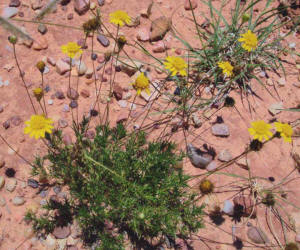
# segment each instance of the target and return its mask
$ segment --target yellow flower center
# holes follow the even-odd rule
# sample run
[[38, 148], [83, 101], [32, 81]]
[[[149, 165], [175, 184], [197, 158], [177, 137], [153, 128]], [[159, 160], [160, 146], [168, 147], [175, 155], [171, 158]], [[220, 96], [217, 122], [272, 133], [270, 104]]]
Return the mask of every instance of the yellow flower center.
[[122, 27], [125, 24], [123, 23], [129, 24], [131, 23], [131, 19], [129, 15], [124, 11], [120, 10], [118, 10], [112, 13], [110, 13], [110, 22], [116, 25], [118, 25]]
[[46, 122], [47, 120], [45, 118], [41, 119], [42, 118], [36, 116], [32, 118], [30, 122], [30, 125], [33, 130], [39, 130], [45, 128], [47, 126], [47, 122]]
[[175, 57], [173, 61], [173, 65], [175, 69], [179, 71], [186, 68], [186, 64], [184, 60], [183, 59], [179, 57]]
[[268, 132], [268, 129], [265, 123], [266, 122], [258, 122], [254, 124], [253, 127], [257, 134], [261, 134], [262, 135], [266, 133], [267, 130]]
[[138, 88], [144, 89], [149, 87], [149, 82], [148, 78], [143, 74], [145, 73], [141, 73], [137, 78], [135, 82], [135, 87]]

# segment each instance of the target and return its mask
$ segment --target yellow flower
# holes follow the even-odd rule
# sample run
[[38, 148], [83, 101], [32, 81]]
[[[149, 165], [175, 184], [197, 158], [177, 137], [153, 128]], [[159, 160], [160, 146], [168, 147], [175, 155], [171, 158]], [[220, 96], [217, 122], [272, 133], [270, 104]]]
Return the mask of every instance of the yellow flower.
[[293, 131], [292, 127], [288, 124], [287, 123], [275, 122], [274, 124], [277, 132], [279, 132], [281, 137], [283, 137], [283, 138], [285, 142], [290, 142], [291, 144], [292, 140], [291, 137], [293, 133]]
[[146, 90], [145, 91], [149, 96], [151, 93], [149, 87], [150, 83], [148, 78], [145, 76], [143, 72], [136, 78], [136, 79], [134, 83], [132, 83], [132, 84], [137, 91], [137, 95], [140, 95], [142, 90]]
[[273, 127], [271, 125], [266, 123], [262, 120], [257, 120], [259, 121], [251, 122], [251, 128], [248, 128], [249, 133], [252, 135], [253, 135], [254, 139], [258, 139], [261, 143], [262, 142], [264, 138], [266, 141], [270, 139], [268, 138], [273, 136], [273, 135], [271, 131], [269, 130]]
[[223, 71], [223, 74], [226, 76], [231, 77], [233, 74], [233, 66], [229, 63], [231, 62], [225, 61], [220, 61], [222, 62], [218, 62], [219, 69], [220, 67]]
[[171, 71], [172, 75], [173, 76], [174, 76], [178, 73], [182, 76], [186, 76], [187, 74], [187, 70], [186, 72], [187, 65], [185, 61], [182, 58], [173, 56], [169, 56], [165, 59], [166, 61], [165, 63], [164, 61], [165, 68]]
[[41, 137], [44, 138], [46, 132], [48, 133], [52, 133], [52, 129], [55, 128], [52, 126], [53, 122], [52, 119], [49, 119], [47, 118], [43, 115], [32, 115], [29, 121], [26, 121], [25, 124], [27, 125], [24, 129], [24, 133], [26, 134], [30, 134], [30, 137], [35, 137], [35, 139], [37, 139]]
[[257, 36], [250, 30], [249, 30], [245, 33], [240, 35], [242, 37], [237, 40], [242, 43], [242, 47], [249, 52], [256, 49], [258, 43]]
[[109, 14], [110, 18], [110, 22], [116, 25], [119, 25], [120, 27], [124, 26], [124, 23], [129, 24], [131, 23], [131, 19], [129, 15], [125, 12], [121, 10], [118, 10]]
[[33, 91], [33, 93], [37, 100], [40, 101], [42, 99], [43, 95], [43, 89], [39, 87], [37, 89], [36, 87]]
[[76, 43], [72, 42], [68, 42], [68, 44], [64, 45], [61, 46], [61, 49], [63, 53], [68, 55], [71, 58], [75, 58], [73, 57], [78, 56], [82, 54], [81, 46], [80, 46]]

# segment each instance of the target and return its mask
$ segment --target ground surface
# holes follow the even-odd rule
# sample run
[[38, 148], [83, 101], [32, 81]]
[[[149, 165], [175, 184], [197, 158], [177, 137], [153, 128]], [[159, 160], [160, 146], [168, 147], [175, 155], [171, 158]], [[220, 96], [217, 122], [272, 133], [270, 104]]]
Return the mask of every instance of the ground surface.
[[[227, 215], [222, 215], [224, 221], [217, 226], [208, 216], [204, 216], [205, 226], [190, 242], [194, 249], [235, 249], [233, 242], [236, 235], [241, 239], [246, 249], [279, 249], [278, 242], [283, 245], [287, 242], [294, 241], [297, 234], [299, 242], [300, 216], [299, 210], [300, 202], [299, 172], [294, 171], [295, 164], [290, 155], [292, 150], [300, 150], [300, 137], [294, 137], [292, 144], [284, 143], [283, 140], [276, 139], [270, 142], [258, 153], [250, 153], [246, 156], [250, 161], [250, 172], [242, 168], [235, 163], [231, 164], [212, 177], [216, 187], [214, 193], [198, 201], [207, 203], [207, 213], [217, 204], [223, 209], [225, 200], [231, 200], [241, 192], [240, 187], [248, 185], [248, 181], [225, 174], [233, 174], [247, 178], [251, 175], [267, 178], [258, 180], [258, 188], [278, 185], [277, 191], [285, 194], [284, 198], [278, 192], [278, 203], [275, 209], [271, 209], [261, 204], [257, 205], [257, 215], [255, 219], [243, 218], [238, 223]], [[285, 64], [287, 75], [284, 86], [277, 85], [278, 79], [285, 76], [268, 75], [275, 82], [273, 86], [266, 85], [267, 90], [258, 83], [253, 84], [254, 90], [262, 99], [250, 97], [251, 113], [246, 99], [241, 100], [239, 91], [231, 95], [236, 99], [236, 108], [213, 110], [209, 119], [205, 120], [200, 128], [191, 128], [185, 135], [181, 132], [172, 134], [172, 138], [184, 149], [186, 141], [200, 147], [204, 142], [215, 148], [218, 153], [227, 148], [234, 158], [243, 152], [250, 139], [247, 129], [251, 121], [261, 119], [267, 121], [274, 118], [267, 110], [272, 104], [282, 102], [284, 108], [296, 107], [300, 103], [299, 73], [295, 65], [295, 57], [288, 56], [287, 60], [292, 63]], [[52, 249], [49, 242], [45, 242], [35, 237], [23, 219], [26, 209], [34, 207], [39, 214], [44, 212], [40, 207], [54, 192], [53, 188], [40, 194], [34, 189], [27, 185], [27, 181], [30, 176], [30, 166], [1, 140], [0, 155], [6, 164], [0, 170], [0, 174], [5, 180], [5, 186], [0, 189], [0, 249], [6, 250], [17, 249]], [[0, 104], [3, 110], [0, 114], [1, 124], [10, 120], [10, 127], [6, 129], [1, 125], [0, 134], [10, 146], [29, 162], [34, 159], [34, 155], [44, 152], [46, 146], [40, 141], [36, 141], [23, 134], [24, 123], [33, 113], [29, 100], [13, 56], [12, 46], [7, 41], [8, 33], [0, 27], [0, 75], [3, 81], [8, 80], [10, 85], [0, 87]], [[70, 28], [47, 25], [48, 31], [44, 36], [38, 33], [38, 24], [14, 22], [24, 27], [36, 40], [47, 44], [47, 49], [37, 50], [19, 44], [15, 45], [20, 66], [25, 73], [25, 81], [30, 91], [41, 84], [40, 74], [35, 66], [36, 62], [50, 56], [56, 61], [65, 57], [60, 50], [60, 46], [70, 41], [77, 41], [84, 38], [83, 31]], [[163, 15], [172, 18], [174, 28], [195, 47], [199, 47], [191, 13], [183, 8], [184, 1], [164, 0], [155, 0], [150, 18], [141, 18], [141, 24], [135, 28], [124, 27], [121, 31], [133, 45], [140, 29], [144, 28], [149, 31], [151, 20]], [[70, 102], [66, 94], [68, 87], [68, 76], [58, 74], [53, 66], [47, 63], [50, 72], [44, 75], [44, 83], [50, 87], [50, 91], [46, 94], [46, 103], [48, 114], [55, 121], [55, 125], [62, 124], [67, 126], [63, 129], [64, 133], [71, 133], [72, 117], [71, 112], [62, 111]], [[132, 18], [143, 12], [150, 3], [150, 0], [138, 1], [109, 0], [100, 9], [109, 30], [115, 31], [114, 27], [108, 23], [109, 12], [119, 9], [126, 10]], [[89, 18], [90, 13], [80, 16], [74, 11], [72, 2], [64, 7], [57, 5], [57, 11], [46, 16], [43, 21], [76, 27]], [[71, 76], [71, 85], [76, 89], [78, 82], [78, 92], [87, 91], [90, 96], [86, 98], [80, 95], [78, 101], [79, 118], [83, 113], [87, 114], [96, 96], [93, 83], [84, 77]], [[247, 236], [248, 222], [264, 231], [270, 240], [269, 245], [253, 243]], [[217, 115], [222, 116], [225, 123], [230, 128], [230, 136], [226, 138], [214, 137], [211, 132], [211, 126]], [[128, 125], [141, 124], [146, 102], [140, 98], [135, 99], [136, 108]], [[135, 91], [128, 87], [132, 79], [124, 73], [120, 72], [116, 74], [115, 82], [132, 94], [127, 104], [133, 102]], [[168, 32], [170, 48], [166, 53], [169, 55], [185, 54], [182, 45]], [[129, 109], [120, 107], [119, 103], [113, 98], [111, 121], [113, 125], [122, 114], [128, 114]], [[24, 20], [30, 20], [36, 15], [29, 0], [22, 0], [19, 12], [24, 12]], [[198, 23], [204, 23], [208, 8], [198, 0], [198, 7], [194, 10]], [[298, 112], [281, 112], [274, 117], [284, 122], [291, 122], [300, 117]], [[207, 171], [195, 167], [185, 158], [184, 169], [190, 175], [205, 175]], [[135, 48], [127, 47], [126, 51], [131, 57], [149, 63], [153, 62]], [[16, 170], [15, 178], [17, 182], [15, 189], [10, 192], [6, 187], [14, 180], [5, 176], [5, 170], [10, 167]], [[88, 49], [84, 53], [82, 59], [89, 69], [93, 67], [90, 58], [91, 38], [87, 38]], [[113, 41], [106, 49], [94, 38], [94, 46], [98, 56], [112, 49]], [[299, 36], [291, 35], [285, 42], [286, 47], [292, 43], [296, 43], [296, 49], [299, 53]], [[83, 249], [81, 242], [70, 235], [67, 239], [67, 244]], [[149, 138], [155, 138], [161, 134], [164, 124], [150, 132]], [[66, 98], [60, 100], [53, 96], [58, 89], [65, 93]], [[25, 200], [24, 204], [17, 206], [12, 202], [17, 195]], [[108, 67], [98, 72], [109, 80], [111, 76]], [[162, 102], [153, 105], [153, 111], [162, 109], [167, 105]], [[229, 17], [233, 2], [226, 4], [225, 16]], [[153, 69], [150, 73], [153, 80], [163, 76]], [[9, 5], [9, 1], [5, 0], [0, 2], [0, 12]], [[144, 46], [151, 51], [154, 46], [145, 41]], [[200, 179], [193, 180], [191, 185], [197, 187]], [[66, 240], [57, 240], [62, 247], [66, 246]], [[146, 123], [159, 118], [154, 114]], [[162, 58], [166, 56], [165, 52], [156, 54]], [[70, 20], [66, 17], [73, 12], [73, 18]], [[275, 182], [268, 181], [268, 177], [273, 177]], [[224, 164], [216, 159], [217, 166]], [[268, 80], [264, 77], [260, 77], [264, 83]], [[100, 113], [105, 104], [101, 103]], [[48, 100], [53, 100], [53, 104], [48, 104]], [[75, 226], [71, 226], [73, 236]], [[169, 91], [175, 91], [171, 85]], [[64, 195], [65, 189], [58, 195]], [[294, 224], [294, 230], [290, 227]], [[98, 8], [98, 3], [94, 2]]]

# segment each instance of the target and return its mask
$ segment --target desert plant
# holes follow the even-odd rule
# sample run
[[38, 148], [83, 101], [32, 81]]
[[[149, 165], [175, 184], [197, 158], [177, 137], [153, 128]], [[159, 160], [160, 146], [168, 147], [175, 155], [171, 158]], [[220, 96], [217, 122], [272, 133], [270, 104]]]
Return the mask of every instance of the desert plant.
[[[84, 135], [87, 119], [78, 126], [74, 125], [76, 140], [75, 144], [67, 147], [62, 143], [61, 132], [57, 131], [47, 136], [50, 147], [47, 155], [41, 158], [37, 158], [33, 173], [45, 175], [68, 187], [70, 192], [70, 198], [61, 206], [49, 204], [45, 207], [51, 210], [55, 209], [59, 211], [55, 219], [50, 216], [47, 223], [46, 217], [38, 218], [30, 214], [26, 217], [34, 221], [34, 228], [40, 230], [44, 228], [49, 232], [54, 226], [49, 226], [49, 221], [57, 225], [60, 220], [59, 214], [67, 208], [69, 212], [79, 223], [82, 229], [82, 235], [85, 242], [90, 243], [97, 241], [101, 242], [99, 249], [124, 249], [124, 232], [135, 246], [151, 247], [151, 239], [158, 238], [158, 244], [165, 237], [187, 237], [190, 233], [198, 230], [202, 225], [201, 217], [203, 208], [195, 203], [196, 195], [189, 193], [187, 183], [189, 176], [183, 174], [182, 169], [176, 169], [176, 164], [184, 156], [175, 154], [175, 145], [167, 142], [148, 143], [143, 132], [128, 133], [121, 123], [111, 130], [108, 125], [98, 126], [96, 130], [96, 135], [93, 140], [87, 139]], [[45, 161], [49, 161], [48, 168], [45, 167]]]

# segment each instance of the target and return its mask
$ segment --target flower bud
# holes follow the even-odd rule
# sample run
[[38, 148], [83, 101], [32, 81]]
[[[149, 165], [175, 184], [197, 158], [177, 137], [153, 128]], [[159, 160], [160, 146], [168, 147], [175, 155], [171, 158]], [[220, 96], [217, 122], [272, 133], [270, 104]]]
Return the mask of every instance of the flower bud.
[[42, 99], [44, 93], [43, 92], [42, 88], [38, 87], [39, 88], [35, 88], [33, 91], [33, 93], [36, 98], [38, 102]]
[[12, 35], [8, 37], [9, 42], [12, 44], [16, 44], [17, 42], [17, 37], [13, 35]]
[[122, 49], [126, 43], [127, 41], [126, 37], [122, 35], [118, 37], [117, 42], [118, 45], [120, 49]]
[[214, 187], [213, 183], [211, 181], [207, 180], [204, 180], [200, 182], [199, 188], [200, 190], [203, 195], [206, 194], [211, 193], [213, 191]]
[[245, 13], [244, 15], [243, 13], [242, 19], [242, 23], [243, 23], [247, 22], [250, 18], [250, 15]]
[[112, 54], [112, 52], [108, 51], [110, 52], [105, 52], [104, 54], [105, 60], [107, 63], [110, 59]]
[[45, 68], [45, 63], [43, 61], [39, 61], [36, 65], [36, 66], [39, 70], [42, 74], [43, 73]]

